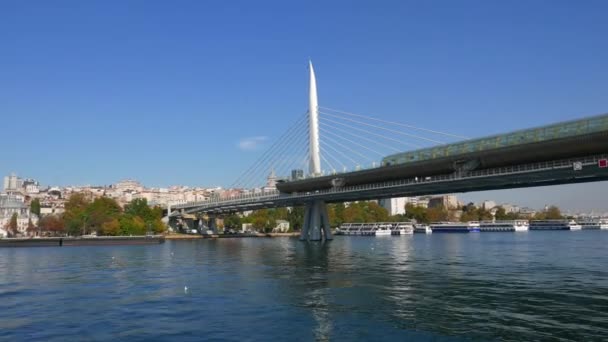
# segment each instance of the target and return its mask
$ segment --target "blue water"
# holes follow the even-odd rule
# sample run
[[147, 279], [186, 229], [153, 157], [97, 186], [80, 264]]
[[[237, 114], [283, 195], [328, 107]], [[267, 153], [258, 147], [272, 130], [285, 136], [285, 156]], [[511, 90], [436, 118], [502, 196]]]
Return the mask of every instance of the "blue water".
[[263, 238], [184, 241], [168, 241], [164, 244], [151, 246], [65, 247], [0, 249], [0, 341], [108, 341], [170, 341], [229, 340], [233, 341], [312, 340], [528, 341], [536, 340], [599, 341], [608, 337], [608, 231], [443, 234], [396, 237], [338, 237], [329, 244], [308, 244], [287, 238]]

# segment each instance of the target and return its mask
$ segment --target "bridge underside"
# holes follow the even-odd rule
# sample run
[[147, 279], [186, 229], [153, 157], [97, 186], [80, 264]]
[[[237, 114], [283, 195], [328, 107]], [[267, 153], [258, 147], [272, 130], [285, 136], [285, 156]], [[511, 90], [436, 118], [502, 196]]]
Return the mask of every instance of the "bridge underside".
[[305, 205], [309, 205], [315, 201], [334, 202], [340, 202], [406, 196], [414, 196], [518, 188], [602, 181], [608, 180], [608, 168], [598, 168], [598, 160], [607, 158], [608, 154], [592, 156], [497, 168], [471, 172], [465, 175], [458, 175], [454, 174], [393, 181], [303, 193], [279, 194], [258, 199], [225, 201], [214, 203], [205, 203], [193, 204], [189, 207], [181, 208], [187, 213], [201, 212], [210, 213], [228, 213], [267, 208]]

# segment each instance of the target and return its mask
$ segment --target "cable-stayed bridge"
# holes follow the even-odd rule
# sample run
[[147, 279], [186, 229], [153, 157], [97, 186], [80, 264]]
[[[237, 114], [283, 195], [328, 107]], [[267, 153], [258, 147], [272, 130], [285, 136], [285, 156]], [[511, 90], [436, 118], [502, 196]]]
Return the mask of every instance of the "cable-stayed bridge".
[[239, 189], [239, 195], [230, 197], [213, 197], [206, 201], [187, 203], [173, 207], [171, 216], [196, 213], [204, 213], [213, 217], [231, 213], [256, 209], [302, 205], [306, 208], [301, 240], [332, 239], [325, 203], [332, 202], [488, 190], [598, 181], [608, 179], [608, 114], [591, 117], [482, 138], [472, 139], [453, 134], [326, 107], [318, 106], [316, 80], [313, 68], [310, 63], [309, 110], [298, 118], [268, 150], [232, 184], [232, 189]]

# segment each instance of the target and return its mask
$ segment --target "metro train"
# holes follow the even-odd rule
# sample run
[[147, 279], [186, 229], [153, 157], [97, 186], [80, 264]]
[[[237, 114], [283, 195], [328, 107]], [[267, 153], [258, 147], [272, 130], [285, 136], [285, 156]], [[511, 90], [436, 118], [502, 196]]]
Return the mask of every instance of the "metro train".
[[291, 181], [281, 180], [277, 183], [277, 189], [283, 193], [306, 192], [344, 186], [350, 186], [418, 177], [423, 178], [439, 175], [451, 174], [457, 171], [468, 171], [568, 158], [604, 153], [608, 152], [608, 114], [601, 115], [503, 134], [432, 147], [391, 155], [383, 158], [381, 167]]

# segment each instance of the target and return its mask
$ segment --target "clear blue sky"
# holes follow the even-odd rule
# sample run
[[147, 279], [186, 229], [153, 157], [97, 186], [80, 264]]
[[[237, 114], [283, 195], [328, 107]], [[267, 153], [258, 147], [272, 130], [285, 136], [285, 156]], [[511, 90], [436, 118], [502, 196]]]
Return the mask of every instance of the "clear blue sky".
[[[608, 112], [608, 48], [607, 1], [596, 1], [160, 1], [3, 1], [0, 5], [0, 111], [3, 147], [0, 151], [0, 175], [14, 171], [47, 184], [109, 184], [124, 178], [136, 178], [148, 185], [229, 185], [262, 151], [241, 151], [237, 146], [240, 139], [253, 136], [277, 137], [307, 106], [307, 61], [310, 56], [316, 65], [320, 104], [469, 136], [478, 136], [600, 113]], [[608, 190], [606, 182], [590, 186], [558, 187], [552, 190], [565, 195], [595, 196]], [[537, 191], [498, 192], [498, 199], [525, 198]]]

